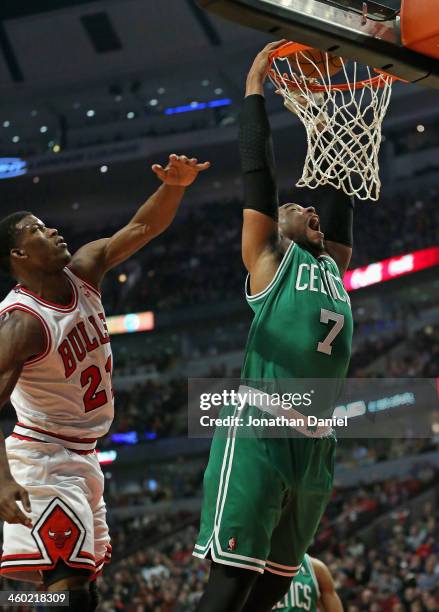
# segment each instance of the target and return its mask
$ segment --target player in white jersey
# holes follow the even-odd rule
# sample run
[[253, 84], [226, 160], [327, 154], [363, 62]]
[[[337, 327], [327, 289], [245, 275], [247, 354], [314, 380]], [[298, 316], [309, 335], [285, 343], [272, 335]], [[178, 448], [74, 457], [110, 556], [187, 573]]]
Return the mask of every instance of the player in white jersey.
[[0, 519], [4, 521], [4, 541], [0, 572], [9, 578], [44, 583], [48, 591], [69, 591], [71, 610], [85, 612], [94, 610], [98, 604], [95, 578], [111, 555], [103, 491], [104, 480], [95, 451], [96, 441], [107, 433], [113, 420], [112, 359], [109, 337], [99, 291], [100, 284], [106, 272], [127, 259], [168, 227], [174, 218], [185, 190], [210, 163], [171, 154], [166, 168], [156, 164], [151, 167], [163, 184], [136, 213], [130, 222], [113, 236], [85, 244], [73, 257], [56, 229], [45, 227], [42, 221], [27, 211], [11, 214], [0, 222], [0, 268], [19, 282], [0, 304], [0, 408], [10, 398], [19, 419], [13, 432], [6, 440], [0, 430]]

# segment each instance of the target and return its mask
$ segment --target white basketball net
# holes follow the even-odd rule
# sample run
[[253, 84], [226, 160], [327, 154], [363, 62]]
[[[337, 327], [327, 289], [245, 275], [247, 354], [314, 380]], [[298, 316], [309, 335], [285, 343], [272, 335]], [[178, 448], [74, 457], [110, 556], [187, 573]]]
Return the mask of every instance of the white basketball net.
[[[329, 55], [325, 53], [327, 70], [322, 69], [303, 53], [295, 54], [294, 71], [288, 58], [274, 58], [269, 75], [278, 92], [282, 94], [286, 108], [297, 115], [306, 128], [308, 148], [302, 176], [296, 186], [314, 189], [321, 185], [329, 184], [363, 200], [378, 200], [381, 187], [378, 158], [382, 137], [380, 129], [390, 101], [393, 77], [385, 74], [373, 74], [368, 66], [366, 80], [361, 88], [356, 88], [358, 67], [356, 62], [351, 62], [352, 69], [348, 75], [345, 61], [341, 58], [342, 67], [337, 79], [344, 73], [346, 91], [330, 81], [335, 78], [329, 75]], [[318, 79], [305, 77], [301, 64], [301, 58], [309, 69], [310, 62], [315, 68]], [[309, 88], [317, 84], [321, 86], [317, 92]]]

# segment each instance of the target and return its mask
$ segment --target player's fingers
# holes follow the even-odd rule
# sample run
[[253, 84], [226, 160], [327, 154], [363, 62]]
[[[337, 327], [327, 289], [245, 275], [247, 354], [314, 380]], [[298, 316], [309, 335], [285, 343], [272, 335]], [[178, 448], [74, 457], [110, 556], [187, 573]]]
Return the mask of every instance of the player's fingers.
[[169, 160], [172, 161], [176, 161], [178, 158], [178, 156], [174, 153], [169, 155]]
[[187, 156], [183, 155], [179, 156], [179, 161], [183, 162], [183, 163], [187, 164], [188, 162], [189, 161]]
[[4, 504], [2, 513], [4, 520], [8, 523], [14, 524], [19, 523], [26, 524], [27, 518], [15, 502], [9, 501]]
[[31, 508], [30, 499], [28, 493], [25, 489], [22, 489], [20, 493], [20, 499], [26, 512], [31, 512]]
[[33, 525], [32, 524], [31, 519], [24, 514], [17, 506], [16, 508], [15, 515], [16, 523], [19, 523], [29, 527]]
[[270, 43], [268, 43], [264, 49], [264, 51], [268, 51], [270, 52], [278, 48], [283, 45], [287, 42], [287, 39], [279, 39], [281, 40], [274, 41]]
[[15, 520], [14, 522], [23, 524], [24, 525], [30, 527], [32, 526], [32, 522], [30, 518], [26, 516], [20, 508], [15, 502], [13, 505], [14, 506], [13, 511], [14, 516]]
[[155, 163], [152, 167], [152, 171], [161, 179], [163, 179], [166, 175], [165, 170], [160, 165], [156, 164]]
[[189, 164], [192, 166], [193, 166], [197, 165], [198, 161], [198, 159], [196, 158], [192, 158], [189, 160]]
[[196, 168], [198, 171], [202, 171], [207, 169], [210, 168], [211, 164], [209, 161], [205, 161], [207, 162], [197, 164], [196, 167]]

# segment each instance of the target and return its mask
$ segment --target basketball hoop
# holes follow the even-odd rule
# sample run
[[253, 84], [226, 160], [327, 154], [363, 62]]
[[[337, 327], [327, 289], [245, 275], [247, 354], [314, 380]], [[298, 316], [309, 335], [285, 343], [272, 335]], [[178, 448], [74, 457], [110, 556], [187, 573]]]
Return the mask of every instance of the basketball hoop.
[[[383, 120], [389, 104], [393, 82], [398, 79], [392, 75], [365, 67], [367, 78], [357, 79], [360, 68], [356, 61], [351, 63], [348, 75], [346, 60], [291, 41], [272, 53], [269, 76], [278, 91], [283, 97], [286, 108], [297, 115], [306, 128], [308, 148], [302, 176], [296, 186], [314, 189], [321, 185], [328, 184], [362, 200], [378, 200], [381, 187], [378, 156], [382, 139], [381, 130]], [[315, 58], [317, 53], [321, 61]]]

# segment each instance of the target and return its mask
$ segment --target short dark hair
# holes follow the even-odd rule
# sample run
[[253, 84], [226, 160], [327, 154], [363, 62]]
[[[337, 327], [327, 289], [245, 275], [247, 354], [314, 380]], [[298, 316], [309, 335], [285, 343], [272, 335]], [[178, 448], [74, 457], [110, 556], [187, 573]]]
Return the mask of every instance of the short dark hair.
[[11, 276], [11, 272], [10, 252], [16, 245], [16, 226], [24, 217], [34, 214], [28, 211], [18, 211], [7, 216], [0, 221], [0, 272], [5, 274]]

